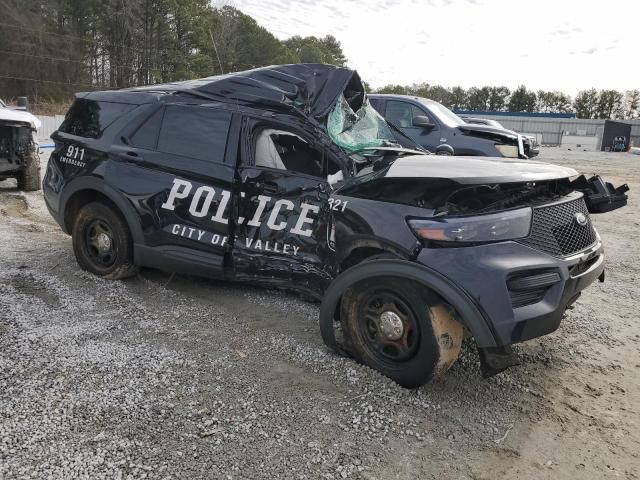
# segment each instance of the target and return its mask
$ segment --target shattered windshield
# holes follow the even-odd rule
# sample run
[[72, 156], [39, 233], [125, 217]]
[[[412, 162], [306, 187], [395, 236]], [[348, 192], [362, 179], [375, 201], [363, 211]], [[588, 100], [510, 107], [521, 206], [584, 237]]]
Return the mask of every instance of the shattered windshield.
[[333, 109], [328, 116], [327, 125], [328, 134], [334, 143], [351, 153], [361, 151], [366, 148], [377, 147], [397, 143], [395, 138], [389, 126], [381, 115], [366, 100], [355, 113], [343, 95], [341, 95]]

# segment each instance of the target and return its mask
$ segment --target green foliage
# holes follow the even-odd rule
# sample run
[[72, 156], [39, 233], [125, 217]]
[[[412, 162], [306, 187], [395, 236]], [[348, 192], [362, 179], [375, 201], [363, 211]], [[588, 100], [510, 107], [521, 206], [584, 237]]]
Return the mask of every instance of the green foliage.
[[598, 99], [598, 92], [594, 89], [581, 91], [577, 94], [573, 103], [573, 107], [577, 117], [579, 118], [588, 119], [596, 118]]
[[622, 102], [624, 97], [622, 93], [614, 90], [603, 90], [599, 93], [597, 107], [597, 118], [604, 119], [610, 119], [619, 118], [622, 114]]
[[484, 111], [488, 109], [488, 104], [491, 93], [489, 87], [483, 87], [481, 88], [473, 87], [468, 90], [467, 94], [468, 102], [468, 109], [478, 111]]
[[[340, 44], [331, 34], [324, 37], [296, 37], [282, 42], [251, 17], [231, 6], [213, 7], [209, 0], [59, 0], [47, 2], [32, 0], [0, 0], [0, 8], [15, 16], [5, 20], [16, 25], [0, 37], [0, 49], [17, 53], [0, 56], [0, 91], [6, 96], [29, 95], [36, 103], [40, 97], [55, 99], [68, 98], [71, 92], [94, 89], [117, 88], [196, 78], [276, 64], [307, 62], [318, 62], [343, 66], [347, 63]], [[6, 79], [2, 75], [16, 78]]]
[[565, 113], [570, 112], [572, 107], [571, 102], [571, 98], [567, 95], [558, 91], [543, 91], [541, 90], [537, 92], [537, 102], [536, 106], [538, 112], [554, 112]]
[[625, 93], [624, 104], [624, 118], [631, 119], [635, 119], [640, 117], [640, 90], [634, 89], [636, 90], [630, 90]]
[[505, 107], [509, 96], [511, 92], [508, 87], [503, 86], [498, 87], [489, 87], [488, 110], [491, 111], [502, 111]]
[[575, 112], [578, 118], [604, 118], [608, 119], [621, 118], [640, 118], [640, 90], [630, 90], [623, 94], [614, 90], [603, 90], [599, 92], [594, 89], [579, 92], [573, 102], [570, 96], [559, 91], [530, 91], [524, 86], [520, 86], [512, 92], [506, 86], [494, 87], [472, 87], [467, 90], [459, 86], [448, 88], [438, 85], [430, 85], [426, 83], [409, 85], [388, 85], [376, 90], [377, 93], [413, 95], [434, 100], [453, 110], [488, 111], [538, 112], [549, 113], [568, 113]]
[[459, 86], [451, 88], [450, 103], [449, 108], [456, 110], [463, 109], [467, 108], [468, 100], [468, 96], [466, 90]]
[[414, 94], [410, 91], [410, 87], [398, 85], [388, 85], [376, 90], [376, 93], [387, 94], [405, 95]]
[[346, 59], [342, 51], [340, 44], [334, 36], [328, 35], [323, 38], [318, 38], [313, 36], [305, 37], [295, 36], [284, 41], [284, 46], [290, 50], [295, 57], [297, 62], [308, 63], [321, 63], [330, 64], [338, 66], [346, 66]]
[[527, 90], [526, 86], [522, 85], [512, 92], [512, 93], [508, 103], [508, 110], [514, 112], [536, 112], [536, 105], [537, 97], [535, 92]]

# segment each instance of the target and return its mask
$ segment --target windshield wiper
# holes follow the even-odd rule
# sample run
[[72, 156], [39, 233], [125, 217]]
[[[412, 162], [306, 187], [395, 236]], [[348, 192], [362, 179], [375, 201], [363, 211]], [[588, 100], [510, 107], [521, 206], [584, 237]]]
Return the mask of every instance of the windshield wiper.
[[403, 137], [408, 140], [414, 145], [418, 148], [416, 149], [426, 153], [427, 154], [431, 154], [431, 152], [426, 149], [406, 134], [397, 126], [392, 122], [388, 120], [386, 120], [386, 121], [389, 126]]
[[425, 149], [418, 150], [399, 146], [400, 147], [388, 146], [371, 146], [367, 147], [364, 147], [352, 153], [361, 153], [367, 151], [381, 151], [385, 152], [386, 151], [406, 153], [425, 154]]

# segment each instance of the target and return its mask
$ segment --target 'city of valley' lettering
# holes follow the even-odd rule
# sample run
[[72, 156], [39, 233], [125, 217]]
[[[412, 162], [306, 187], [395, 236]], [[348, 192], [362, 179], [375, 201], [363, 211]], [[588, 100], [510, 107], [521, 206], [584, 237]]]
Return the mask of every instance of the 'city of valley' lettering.
[[[225, 235], [221, 235], [197, 228], [179, 224], [172, 224], [165, 227], [164, 230], [169, 232], [174, 235], [204, 243], [222, 247], [227, 244], [229, 238]], [[264, 241], [260, 239], [246, 238], [235, 238], [236, 243], [242, 243], [246, 249], [297, 256], [301, 247], [288, 243], [269, 240]]]
[[[195, 218], [203, 218], [207, 217], [211, 220], [223, 224], [228, 224], [228, 219], [225, 214], [232, 193], [224, 189], [220, 191], [220, 201], [214, 212], [209, 212], [217, 191], [212, 187], [204, 185], [197, 187], [193, 194], [189, 208], [189, 213]], [[237, 218], [237, 223], [253, 227], [260, 227], [265, 210], [270, 206], [270, 212], [265, 225], [270, 229], [276, 231], [288, 229], [287, 221], [278, 221], [279, 214], [284, 211], [294, 211], [295, 205], [292, 201], [285, 199], [277, 199], [271, 205], [272, 197], [263, 195], [257, 195], [257, 208], [249, 220], [242, 217]], [[300, 213], [295, 223], [288, 231], [292, 234], [308, 237], [312, 235], [314, 218], [310, 217], [310, 213], [318, 214], [319, 206], [302, 202], [300, 206]], [[175, 210], [176, 200], [188, 198], [193, 187], [190, 181], [174, 178], [172, 188], [166, 201], [160, 207], [171, 211]], [[246, 196], [241, 191], [241, 197]]]

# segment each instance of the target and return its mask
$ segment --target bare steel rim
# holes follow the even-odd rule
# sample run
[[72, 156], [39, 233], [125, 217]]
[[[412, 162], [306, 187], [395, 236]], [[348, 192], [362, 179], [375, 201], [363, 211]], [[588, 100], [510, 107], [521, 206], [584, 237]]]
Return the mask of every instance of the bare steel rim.
[[358, 309], [358, 316], [357, 327], [359, 335], [363, 340], [364, 346], [370, 353], [381, 361], [387, 363], [395, 364], [408, 361], [414, 357], [418, 351], [420, 336], [420, 331], [418, 319], [413, 309], [400, 293], [390, 289], [371, 289], [364, 293]]
[[100, 268], [110, 268], [115, 262], [117, 257], [117, 253], [114, 246], [114, 242], [112, 230], [108, 223], [101, 219], [95, 219], [88, 224], [85, 229], [85, 249], [88, 256], [95, 265]]

